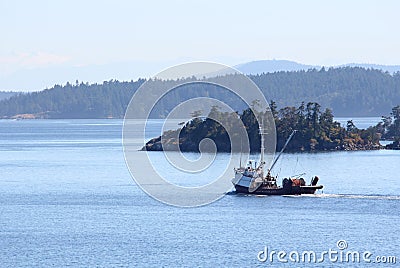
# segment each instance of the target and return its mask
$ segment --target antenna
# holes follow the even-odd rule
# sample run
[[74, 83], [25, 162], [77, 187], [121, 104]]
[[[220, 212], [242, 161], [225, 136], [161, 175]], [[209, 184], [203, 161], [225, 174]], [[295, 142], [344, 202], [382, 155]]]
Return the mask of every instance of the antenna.
[[261, 157], [259, 166], [261, 169], [261, 177], [264, 177], [264, 172], [263, 168], [265, 163], [264, 159], [265, 143], [265, 138], [266, 132], [264, 131], [263, 118], [262, 116], [261, 119], [261, 123], [259, 127], [259, 132], [261, 136], [261, 147], [260, 149], [261, 153]]
[[264, 137], [263, 122], [263, 118], [261, 118], [261, 125], [259, 127], [259, 131], [261, 135], [261, 159], [260, 166], [262, 166], [264, 162], [264, 152], [265, 148], [264, 141]]
[[240, 146], [241, 144], [240, 157], [240, 163], [239, 168], [243, 167], [242, 166], [242, 135], [241, 137], [241, 142]]

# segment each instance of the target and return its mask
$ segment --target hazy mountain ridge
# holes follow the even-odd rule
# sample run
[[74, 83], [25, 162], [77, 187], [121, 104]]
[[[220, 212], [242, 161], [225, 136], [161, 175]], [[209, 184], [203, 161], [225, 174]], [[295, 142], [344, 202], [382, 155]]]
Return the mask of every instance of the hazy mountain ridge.
[[312, 69], [314, 68], [318, 69], [322, 68], [320, 66], [316, 66], [303, 64], [292, 61], [286, 60], [257, 60], [259, 61], [254, 61], [241, 64], [235, 66], [236, 69], [245, 74], [253, 74], [253, 75], [265, 73], [272, 73], [282, 71], [296, 71]]
[[287, 72], [296, 71], [314, 69], [320, 70], [322, 67], [327, 68], [353, 67], [359, 67], [367, 69], [373, 69], [380, 70], [384, 72], [388, 72], [392, 74], [400, 71], [400, 65], [382, 65], [378, 64], [356, 63], [351, 63], [339, 65], [329, 65], [325, 66], [315, 65], [309, 65], [287, 60], [257, 60], [237, 65], [234, 67], [245, 74], [251, 74], [253, 75], [265, 73], [271, 73], [283, 71], [289, 71]]
[[[90, 81], [90, 83], [100, 83], [114, 79], [121, 81], [129, 81], [137, 79], [141, 77], [150, 77], [159, 71], [173, 65], [180, 64], [176, 61], [164, 61], [158, 64], [153, 62], [137, 61], [127, 61], [123, 62], [117, 62], [105, 64], [78, 66], [50, 66], [41, 68], [29, 69], [23, 69], [10, 73], [0, 75], [0, 91], [36, 91], [51, 87], [55, 84], [64, 84], [68, 81], [74, 84], [76, 80], [83, 81]], [[302, 70], [315, 69], [319, 70], [322, 66], [316, 65], [304, 64], [288, 60], [258, 60], [233, 66], [245, 74], [251, 74], [272, 73], [282, 71], [298, 71]], [[388, 65], [350, 63], [336, 66], [325, 66], [325, 68], [335, 67], [335, 68], [348, 66], [353, 67], [359, 67], [377, 69], [394, 73], [400, 70], [400, 65]]]
[[387, 65], [371, 64], [353, 63], [348, 63], [350, 64], [340, 65], [337, 67], [359, 67], [367, 69], [372, 69], [381, 70], [384, 72], [388, 72], [392, 74], [398, 72], [400, 72], [400, 65]]

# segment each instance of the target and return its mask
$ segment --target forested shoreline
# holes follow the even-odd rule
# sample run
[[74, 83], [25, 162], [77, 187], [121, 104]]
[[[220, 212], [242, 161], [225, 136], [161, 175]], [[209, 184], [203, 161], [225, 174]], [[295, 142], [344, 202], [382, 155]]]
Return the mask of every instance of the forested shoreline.
[[[392, 74], [378, 70], [355, 67], [342, 67], [317, 70], [311, 69], [306, 71], [284, 72], [269, 73], [249, 76], [260, 88], [268, 100], [274, 99], [279, 107], [299, 106], [301, 101], [319, 103], [322, 109], [330, 108], [337, 117], [350, 116], [380, 116], [389, 114], [391, 108], [400, 103], [400, 73]], [[169, 83], [167, 81], [138, 79], [137, 81], [121, 82], [115, 80], [105, 81], [100, 84], [90, 84], [77, 81], [63, 85], [56, 85], [49, 89], [37, 92], [16, 94], [0, 101], [0, 118], [123, 118], [127, 106], [131, 98], [138, 88], [146, 81], [157, 87], [157, 83]], [[237, 111], [242, 111], [247, 108], [236, 101], [229, 95], [217, 89], [211, 89], [197, 85], [187, 86], [187, 90], [173, 93], [173, 98], [163, 99], [153, 113], [154, 118], [164, 118], [175, 104], [192, 97], [212, 96], [225, 101]], [[219, 79], [229, 79], [229, 75], [217, 78], [215, 82]]]
[[[276, 150], [280, 150], [293, 130], [297, 131], [285, 150], [293, 152], [310, 151], [368, 150], [381, 149], [385, 148], [379, 143], [383, 139], [394, 141], [386, 149], [400, 149], [400, 106], [393, 107], [390, 116], [381, 117], [383, 121], [366, 129], [358, 129], [351, 120], [347, 122], [346, 127], [342, 127], [339, 122], [334, 121], [334, 116], [330, 109], [321, 110], [321, 106], [315, 102], [303, 103], [298, 107], [285, 107], [279, 110], [273, 100], [270, 104], [270, 108], [276, 128], [277, 144]], [[261, 118], [265, 118], [265, 111], [255, 115], [250, 108], [245, 110], [241, 113], [231, 113], [221, 112], [218, 107], [214, 107], [206, 118], [195, 117], [185, 124], [182, 128], [165, 132], [162, 136], [151, 139], [142, 149], [148, 151], [176, 150], [175, 144], [179, 144], [179, 150], [189, 152], [198, 152], [200, 141], [207, 138], [214, 141], [219, 152], [231, 152], [230, 140], [226, 130], [221, 125], [232, 125], [233, 118], [239, 116], [247, 132], [251, 152], [259, 152], [260, 148], [259, 122]], [[209, 118], [218, 118], [219, 122]]]

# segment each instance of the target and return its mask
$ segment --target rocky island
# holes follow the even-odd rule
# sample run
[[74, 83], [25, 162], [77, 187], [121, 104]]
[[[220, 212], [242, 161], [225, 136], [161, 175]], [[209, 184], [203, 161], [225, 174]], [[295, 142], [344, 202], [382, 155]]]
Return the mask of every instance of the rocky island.
[[[286, 150], [290, 152], [335, 151], [346, 150], [350, 151], [357, 150], [398, 149], [400, 132], [400, 107], [398, 106], [392, 109], [393, 120], [391, 116], [382, 118], [382, 122], [366, 129], [358, 129], [350, 119], [345, 127], [341, 126], [339, 122], [335, 121], [331, 110], [320, 111], [320, 104], [313, 102], [303, 103], [298, 107], [286, 107], [278, 110], [275, 103], [271, 101], [270, 108], [275, 121], [278, 151], [282, 148], [287, 138], [293, 130], [298, 130]], [[181, 151], [188, 152], [199, 152], [199, 142], [205, 138], [213, 139], [219, 152], [230, 152], [231, 148], [229, 137], [223, 127], [217, 122], [208, 118], [195, 117], [179, 129], [168, 131], [161, 136], [152, 139], [146, 143], [142, 150], [152, 151], [175, 150], [178, 144]], [[245, 126], [249, 139], [251, 152], [260, 152], [260, 137], [256, 117], [250, 108], [245, 110], [240, 114], [236, 113], [230, 114], [220, 112], [216, 106], [210, 111], [221, 120], [229, 121], [230, 116], [239, 116]], [[391, 140], [395, 142], [385, 147], [380, 144], [381, 139]]]

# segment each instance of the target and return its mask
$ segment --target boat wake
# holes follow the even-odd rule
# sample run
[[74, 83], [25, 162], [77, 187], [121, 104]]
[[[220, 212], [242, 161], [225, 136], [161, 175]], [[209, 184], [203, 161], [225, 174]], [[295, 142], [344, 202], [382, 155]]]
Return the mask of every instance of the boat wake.
[[302, 197], [323, 198], [337, 198], [356, 199], [364, 199], [385, 200], [400, 200], [400, 196], [398, 195], [372, 195], [352, 194], [304, 194], [300, 195], [287, 195], [284, 197]]
[[[283, 197], [298, 198], [334, 198], [355, 199], [362, 199], [381, 200], [400, 200], [400, 196], [398, 195], [372, 195], [374, 194], [369, 195], [353, 194], [302, 194], [300, 195], [282, 195]], [[262, 195], [246, 194], [238, 193], [235, 191], [230, 191], [232, 192], [227, 192], [226, 195], [233, 195], [260, 197], [272, 197], [267, 195]]]
[[337, 198], [356, 199], [366, 199], [385, 200], [400, 200], [400, 196], [396, 195], [373, 195], [349, 194], [313, 194], [307, 195], [309, 194], [303, 194], [296, 197], [302, 197], [321, 198]]

